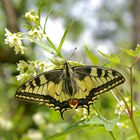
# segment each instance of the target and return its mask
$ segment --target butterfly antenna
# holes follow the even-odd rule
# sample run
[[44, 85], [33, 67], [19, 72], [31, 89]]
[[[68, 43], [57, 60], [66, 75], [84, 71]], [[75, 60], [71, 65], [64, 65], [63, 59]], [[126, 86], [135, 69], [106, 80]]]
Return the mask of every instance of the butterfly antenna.
[[70, 60], [73, 56], [77, 48], [76, 46], [74, 49], [74, 50], [68, 60]]

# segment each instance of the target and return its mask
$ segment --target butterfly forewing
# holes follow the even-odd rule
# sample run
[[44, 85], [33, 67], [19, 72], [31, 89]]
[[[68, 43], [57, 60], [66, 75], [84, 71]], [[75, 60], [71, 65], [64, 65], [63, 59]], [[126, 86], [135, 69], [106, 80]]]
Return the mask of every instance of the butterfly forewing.
[[68, 108], [68, 106], [66, 102], [70, 97], [65, 93], [64, 94], [62, 87], [63, 89], [63, 70], [51, 70], [53, 71], [49, 71], [36, 76], [37, 77], [34, 77], [29, 80], [21, 85], [18, 89], [15, 96], [20, 100], [24, 101], [33, 102], [43, 103], [49, 105], [49, 107], [53, 107], [57, 110], [61, 110], [64, 108]]

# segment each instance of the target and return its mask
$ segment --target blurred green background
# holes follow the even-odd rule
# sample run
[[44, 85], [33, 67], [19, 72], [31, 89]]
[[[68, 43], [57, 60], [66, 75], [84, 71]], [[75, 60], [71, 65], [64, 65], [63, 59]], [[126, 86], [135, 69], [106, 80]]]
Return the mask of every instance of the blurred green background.
[[[14, 96], [17, 88], [21, 83], [16, 80], [15, 76], [18, 75], [16, 63], [20, 60], [36, 60], [34, 59], [44, 60], [49, 56], [42, 55], [42, 49], [32, 44], [25, 43], [29, 50], [23, 57], [19, 54], [15, 55], [13, 50], [8, 47], [4, 44], [4, 38], [5, 28], [8, 28], [12, 33], [20, 31], [24, 32], [25, 28], [24, 26], [26, 22], [23, 17], [26, 12], [30, 10], [37, 10], [40, 4], [40, 1], [36, 0], [1, 0], [0, 3], [0, 140], [42, 140], [46, 139], [59, 140], [71, 140], [69, 139], [78, 140], [87, 140], [100, 139], [109, 140], [113, 139], [103, 126], [97, 125], [85, 125], [80, 127], [79, 122], [77, 126], [76, 122], [80, 120], [80, 113], [78, 113], [73, 110], [64, 113], [65, 120], [62, 120], [59, 113], [51, 109], [44, 105], [31, 104], [17, 101]], [[52, 11], [49, 17], [46, 27], [46, 32], [53, 42], [54, 44], [58, 45], [63, 34], [68, 24], [74, 19], [74, 22], [65, 42], [63, 46], [63, 54], [69, 59], [75, 47], [77, 49], [72, 58], [73, 60], [87, 64], [90, 64], [85, 52], [84, 47], [87, 46], [92, 53], [100, 59], [99, 65], [102, 65], [107, 62], [102, 56], [97, 53], [97, 49], [107, 54], [112, 53], [118, 53], [120, 48], [129, 48], [134, 49], [140, 41], [140, 0], [117, 0], [115, 1], [105, 0], [41, 0], [41, 11], [42, 20], [44, 20], [48, 12], [52, 9]], [[114, 112], [116, 103], [115, 99], [109, 94], [103, 94], [96, 104], [100, 113], [108, 119], [112, 119], [117, 116]], [[121, 130], [116, 125], [114, 132], [118, 140], [137, 140], [131, 124], [125, 115], [120, 119], [125, 123]], [[137, 106], [140, 101], [140, 96], [138, 95], [139, 87], [136, 85], [137, 93], [135, 97]], [[139, 73], [137, 72], [135, 77], [137, 77], [136, 83], [139, 84]], [[127, 61], [127, 57], [123, 58]], [[139, 70], [139, 65], [137, 69]]]

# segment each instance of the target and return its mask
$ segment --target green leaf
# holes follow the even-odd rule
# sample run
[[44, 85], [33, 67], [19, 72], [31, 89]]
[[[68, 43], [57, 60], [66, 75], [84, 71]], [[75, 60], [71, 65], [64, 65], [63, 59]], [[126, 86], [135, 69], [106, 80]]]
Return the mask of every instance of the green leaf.
[[68, 33], [73, 23], [73, 20], [68, 26], [63, 35], [59, 45], [57, 49], [58, 49], [59, 53], [60, 52], [63, 44], [65, 40], [66, 36]]
[[92, 124], [97, 124], [104, 125], [105, 129], [108, 131], [112, 131], [117, 122], [119, 121], [120, 117], [121, 116], [117, 116], [115, 119], [109, 120], [108, 120], [105, 118], [101, 116], [96, 116], [92, 118], [88, 121], [88, 124], [92, 125], [90, 124], [94, 125]]
[[75, 130], [81, 128], [79, 127], [83, 127], [79, 124], [84, 124], [82, 123], [86, 120], [83, 120], [76, 122], [72, 124], [65, 126], [65, 127], [61, 132], [55, 133], [54, 134], [49, 136], [48, 135], [43, 139], [46, 140], [47, 140], [55, 138], [59, 136], [65, 135]]
[[113, 63], [118, 64], [120, 63], [120, 59], [117, 55], [113, 54], [108, 55], [100, 51], [98, 51], [100, 54], [109, 60]]
[[45, 19], [44, 27], [43, 31], [45, 32], [43, 33], [46, 33], [45, 28], [46, 28], [46, 24], [49, 16], [51, 13], [52, 9], [51, 8]]
[[104, 125], [106, 130], [108, 131], [112, 131], [117, 122], [119, 121], [120, 117], [121, 116], [117, 116], [116, 118], [111, 120], [107, 120], [104, 118], [102, 118], [103, 122]]
[[110, 59], [110, 56], [98, 50], [99, 53], [104, 57], [108, 59]]
[[88, 47], [85, 46], [85, 51], [88, 57], [93, 64], [96, 65], [99, 63], [99, 59], [94, 55], [93, 54], [88, 48]]
[[41, 11], [42, 5], [42, 1], [40, 1], [38, 11], [37, 12], [39, 17], [39, 21], [40, 21]]
[[131, 135], [133, 136], [128, 136], [126, 140], [136, 140], [137, 139], [137, 135]]
[[114, 54], [111, 54], [110, 57], [110, 61], [114, 63], [119, 64], [120, 62], [120, 58]]
[[35, 43], [43, 49], [47, 51], [48, 52], [52, 53], [53, 51], [53, 49], [47, 44], [36, 40]]
[[56, 53], [59, 57], [63, 58], [63, 57], [60, 51], [58, 50], [50, 39], [51, 38], [47, 37], [47, 41], [48, 41], [51, 47]]
[[120, 49], [128, 55], [134, 57], [136, 57], [136, 55], [135, 51], [134, 51], [131, 49], [122, 48]]
[[59, 136], [65, 135], [75, 130], [79, 130], [80, 128], [93, 126], [96, 127], [102, 127], [104, 126], [106, 130], [110, 132], [111, 131], [112, 131], [114, 127], [119, 120], [120, 118], [119, 116], [114, 119], [110, 120], [104, 119], [106, 118], [99, 116], [101, 117], [97, 116], [93, 116], [92, 118], [88, 119], [84, 119], [79, 121], [72, 124], [70, 124], [66, 126], [65, 127], [61, 132], [55, 133], [54, 134], [49, 136], [47, 135], [45, 138], [45, 140], [51, 139]]
[[110, 62], [105, 63], [103, 66], [104, 67], [108, 68], [108, 67], [112, 68], [110, 67], [115, 67], [116, 65], [116, 63], [114, 63], [110, 61]]
[[140, 56], [140, 45], [138, 44], [135, 50], [136, 55], [139, 56]]
[[40, 26], [40, 22], [41, 18], [40, 20], [41, 16], [41, 12], [42, 4], [41, 6], [42, 1], [40, 1], [39, 7], [37, 12], [39, 19], [35, 21], [35, 25], [38, 26]]
[[17, 127], [19, 123], [24, 111], [25, 111], [25, 106], [20, 106], [17, 111], [16, 114], [12, 119], [12, 121], [15, 129]]
[[28, 24], [24, 24], [23, 26], [29, 30], [33, 29], [33, 26]]

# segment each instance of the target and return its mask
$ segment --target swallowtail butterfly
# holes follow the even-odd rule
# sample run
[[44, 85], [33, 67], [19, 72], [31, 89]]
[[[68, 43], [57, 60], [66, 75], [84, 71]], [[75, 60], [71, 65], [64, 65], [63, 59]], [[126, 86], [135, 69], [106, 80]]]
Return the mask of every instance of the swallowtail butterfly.
[[65, 62], [62, 69], [51, 70], [40, 74], [35, 77], [32, 78], [26, 82], [21, 85], [18, 89], [15, 96], [19, 99], [25, 101], [32, 102], [36, 102], [46, 104], [50, 107], [52, 107], [56, 110], [59, 110], [62, 118], [63, 118], [63, 113], [68, 109], [82, 107], [80, 108], [85, 108], [89, 111], [89, 107], [94, 101], [98, 99], [98, 95], [108, 91], [121, 84], [125, 81], [125, 78], [117, 71], [112, 69], [95, 66], [86, 65], [82, 66], [72, 66], [67, 62]]

